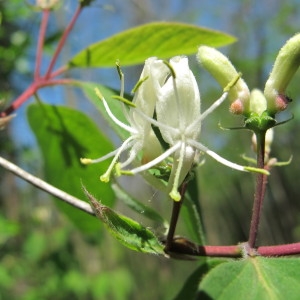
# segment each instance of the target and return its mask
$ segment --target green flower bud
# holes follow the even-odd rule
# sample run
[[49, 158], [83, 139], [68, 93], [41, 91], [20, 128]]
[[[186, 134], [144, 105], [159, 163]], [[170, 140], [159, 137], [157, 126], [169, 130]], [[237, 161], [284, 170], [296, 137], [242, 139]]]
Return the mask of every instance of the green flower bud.
[[250, 111], [251, 113], [255, 113], [259, 116], [261, 116], [263, 112], [267, 109], [267, 101], [264, 95], [260, 90], [256, 89], [255, 89], [251, 91], [250, 98]]
[[[200, 46], [198, 50], [197, 57], [200, 64], [217, 80], [220, 85], [224, 88], [228, 85], [228, 83], [238, 76], [238, 73], [227, 57], [217, 50], [213, 48], [206, 46]], [[235, 85], [231, 88], [229, 92], [228, 97], [232, 104], [231, 105], [230, 109], [231, 113], [248, 115], [249, 111], [249, 103], [250, 93], [248, 87], [244, 81], [244, 80], [240, 78]]]
[[288, 85], [298, 68], [300, 63], [300, 34], [297, 34], [286, 42], [279, 52], [270, 75], [266, 83], [264, 93], [267, 100], [267, 109], [270, 114], [274, 114], [285, 109], [290, 101], [290, 98], [285, 95], [285, 92]]

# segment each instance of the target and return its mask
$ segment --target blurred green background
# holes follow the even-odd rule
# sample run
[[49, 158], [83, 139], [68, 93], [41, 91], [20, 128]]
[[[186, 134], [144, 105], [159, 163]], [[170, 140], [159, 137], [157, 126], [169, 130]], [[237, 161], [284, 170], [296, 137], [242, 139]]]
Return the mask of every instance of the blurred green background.
[[[126, 249], [102, 230], [96, 235], [87, 235], [80, 231], [56, 208], [55, 203], [49, 196], [17, 179], [11, 174], [0, 168], [0, 299], [173, 299], [187, 278], [197, 266], [196, 262], [170, 260], [160, 257], [139, 254]], [[237, 37], [239, 42], [223, 49], [251, 88], [263, 88], [278, 51], [288, 38], [300, 30], [300, 7], [297, 1], [230, 1], [164, 0], [96, 1], [83, 12], [62, 54], [61, 63], [88, 44], [135, 25], [156, 20], [169, 20], [186, 22], [227, 32]], [[300, 117], [300, 106], [298, 102], [300, 74], [296, 74], [288, 89], [288, 96], [294, 99], [288, 110], [278, 117], [281, 121], [293, 115], [294, 119], [286, 124], [275, 128], [275, 138], [271, 155], [281, 161], [288, 160], [293, 154], [293, 161], [289, 166], [273, 169], [266, 196], [259, 236], [259, 245], [267, 245], [300, 241], [299, 178], [298, 174], [300, 142], [298, 136]], [[245, 175], [228, 169], [207, 157], [204, 166], [198, 169], [199, 177], [200, 200], [208, 245], [228, 245], [247, 240], [254, 190], [254, 176]], [[1, 98], [12, 99], [25, 89], [32, 77], [36, 38], [39, 24], [38, 14], [21, 0], [6, 1], [0, 2], [1, 23], [0, 32], [0, 88]], [[247, 131], [224, 131], [219, 128], [218, 123], [225, 127], [241, 126], [241, 118], [228, 114], [228, 105], [224, 104], [203, 125], [202, 142], [221, 155], [235, 162], [244, 163], [239, 153], [254, 157], [251, 148], [251, 133]], [[25, 108], [21, 108], [12, 126], [0, 132], [0, 153], [36, 175], [43, 177], [43, 167], [39, 151], [26, 122]], [[104, 130], [108, 130], [96, 111], [76, 89], [58, 89], [52, 91], [46, 90], [43, 95], [53, 103], [60, 103], [83, 110], [93, 117]], [[164, 217], [169, 219], [171, 204], [165, 201], [164, 196], [140, 182], [126, 181], [122, 183], [128, 186], [137, 198], [159, 210]], [[61, 8], [54, 12], [48, 36], [45, 60], [49, 60], [59, 34], [63, 29], [76, 4], [71, 1], [62, 1]], [[221, 90], [211, 77], [191, 58], [194, 72], [199, 82], [203, 109], [220, 96]], [[75, 70], [69, 75], [79, 78], [87, 78], [118, 89], [119, 83], [115, 70]], [[138, 78], [141, 67], [124, 68], [126, 84], [129, 92]], [[146, 220], [134, 214], [121, 204], [116, 204], [117, 210], [147, 224]], [[185, 223], [181, 222], [177, 231], [181, 235], [186, 235]], [[120, 142], [114, 137], [114, 143]]]

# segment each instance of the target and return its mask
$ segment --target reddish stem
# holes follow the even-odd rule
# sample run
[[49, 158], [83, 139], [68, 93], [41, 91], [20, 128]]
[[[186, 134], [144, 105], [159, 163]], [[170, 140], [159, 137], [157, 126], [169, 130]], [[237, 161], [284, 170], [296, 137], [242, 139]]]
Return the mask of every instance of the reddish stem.
[[180, 190], [181, 200], [179, 201], [173, 201], [173, 205], [171, 217], [170, 224], [166, 240], [165, 247], [165, 252], [167, 253], [171, 250], [173, 243], [174, 236], [181, 208], [184, 197], [187, 187], [187, 183], [185, 182], [181, 185]]
[[42, 52], [45, 38], [46, 32], [46, 30], [48, 23], [50, 12], [50, 10], [49, 9], [45, 9], [44, 11], [43, 9], [42, 19], [41, 23], [40, 28], [37, 45], [36, 58], [35, 66], [34, 79], [38, 79], [40, 76], [40, 71], [42, 56]]
[[[256, 257], [254, 256], [275, 257], [279, 256], [300, 255], [300, 243], [295, 243], [282, 245], [264, 246], [259, 247], [256, 249], [246, 249], [246, 252], [242, 251], [245, 250], [244, 244], [238, 245], [220, 246], [198, 245], [194, 244], [182, 238], [179, 238], [173, 242], [171, 250], [174, 257], [177, 257], [173, 254], [178, 254], [178, 257], [185, 255], [192, 256], [218, 257], [224, 257], [239, 258], [247, 256]], [[183, 239], [184, 243], [179, 240]]]
[[66, 79], [48, 80], [41, 78], [31, 84], [14, 102], [4, 111], [0, 113], [0, 117], [4, 117], [14, 112], [25, 102], [32, 96], [37, 92], [37, 90], [43, 87], [47, 86], [67, 84], [73, 83], [75, 81], [72, 79]]
[[49, 78], [54, 78], [58, 76], [67, 71], [68, 67], [67, 66], [63, 66], [59, 68], [51, 73]]
[[258, 254], [262, 255], [263, 256], [282, 256], [295, 255], [299, 255], [300, 253], [300, 243], [291, 243], [293, 244], [289, 244], [270, 246], [262, 246], [257, 249]]
[[[250, 248], [254, 250], [257, 237], [259, 224], [261, 216], [261, 214], [265, 192], [266, 184], [267, 182], [266, 175], [258, 173], [256, 177], [256, 187], [254, 199], [252, 216], [251, 221], [250, 227], [248, 244]], [[265, 150], [265, 131], [256, 133], [257, 143], [257, 167], [263, 169], [265, 166], [264, 158]]]
[[78, 6], [70, 22], [64, 31], [64, 32], [59, 42], [55, 52], [53, 56], [47, 71], [45, 77], [47, 79], [51, 77], [51, 74], [58, 57], [66, 41], [66, 40], [75, 24], [79, 15], [82, 10], [82, 6]]

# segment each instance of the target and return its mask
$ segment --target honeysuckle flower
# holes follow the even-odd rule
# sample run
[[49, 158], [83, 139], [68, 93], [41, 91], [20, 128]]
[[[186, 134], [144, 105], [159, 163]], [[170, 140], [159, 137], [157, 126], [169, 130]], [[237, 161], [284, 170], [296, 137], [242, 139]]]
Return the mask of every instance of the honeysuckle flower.
[[267, 109], [270, 114], [273, 115], [280, 111], [284, 110], [287, 106], [290, 101], [289, 97], [286, 96], [285, 92], [288, 85], [298, 68], [300, 63], [300, 34], [296, 34], [296, 35], [289, 39], [279, 52], [274, 64], [273, 68], [267, 81], [265, 86], [264, 93], [267, 100]]
[[[124, 112], [128, 121], [129, 125], [123, 123], [114, 116], [109, 107], [105, 99], [101, 94], [100, 91], [97, 91], [98, 95], [102, 100], [108, 114], [115, 123], [130, 133], [130, 137], [126, 139], [118, 149], [104, 156], [94, 160], [83, 158], [80, 161], [85, 164], [100, 162], [114, 156], [114, 157], [107, 171], [100, 177], [101, 181], [108, 182], [111, 174], [122, 152], [126, 150], [131, 149], [127, 160], [120, 164], [119, 168], [124, 168], [133, 162], [137, 157], [140, 151], [143, 151], [142, 162], [145, 163], [160, 155], [162, 151], [161, 146], [151, 127], [151, 123], [138, 113], [139, 109], [142, 110], [143, 114], [149, 117], [153, 117], [154, 110], [157, 96], [153, 88], [154, 86], [154, 78], [150, 74], [151, 64], [157, 59], [153, 57], [146, 60], [145, 65], [140, 78], [140, 82], [142, 82], [136, 91], [131, 105], [129, 111], [124, 110]], [[122, 84], [120, 97], [123, 97], [124, 90], [123, 81]]]
[[201, 104], [198, 86], [195, 78], [189, 67], [187, 57], [178, 56], [171, 59], [169, 63], [159, 60], [154, 61], [151, 67], [151, 76], [157, 81], [154, 85], [157, 95], [156, 112], [157, 120], [152, 119], [145, 115], [143, 116], [151, 123], [158, 127], [164, 140], [169, 144], [169, 148], [162, 154], [148, 163], [129, 171], [122, 173], [129, 174], [135, 174], [150, 169], [163, 160], [170, 156], [173, 156], [173, 164], [168, 185], [170, 197], [176, 201], [180, 201], [181, 197], [178, 189], [190, 170], [194, 162], [196, 154], [201, 151], [206, 153], [221, 163], [232, 168], [242, 171], [247, 171], [251, 169], [228, 161], [209, 149], [198, 141], [201, 130], [201, 122], [205, 118], [226, 99], [230, 88], [235, 84], [239, 77], [233, 79], [225, 89], [223, 95], [209, 108], [205, 112], [201, 114], [200, 108]]
[[[217, 80], [221, 87], [225, 88], [232, 80], [238, 76], [238, 73], [232, 64], [227, 57], [217, 50], [211, 47], [205, 46], [200, 46], [198, 50], [197, 57], [198, 61], [205, 69], [211, 73], [213, 77]], [[235, 85], [229, 90], [228, 98], [231, 102], [230, 111], [235, 114], [241, 114], [248, 115], [250, 111], [249, 107], [250, 105], [250, 92], [248, 86], [242, 78], [239, 78]]]

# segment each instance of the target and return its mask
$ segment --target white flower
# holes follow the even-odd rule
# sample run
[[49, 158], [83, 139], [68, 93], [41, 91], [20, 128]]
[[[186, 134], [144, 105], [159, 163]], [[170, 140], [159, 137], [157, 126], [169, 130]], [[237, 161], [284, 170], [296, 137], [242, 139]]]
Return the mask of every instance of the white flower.
[[[115, 123], [130, 133], [130, 137], [126, 139], [120, 147], [114, 151], [104, 156], [94, 160], [83, 158], [80, 161], [85, 164], [93, 163], [97, 163], [107, 159], [108, 158], [114, 156], [114, 158], [106, 172], [100, 177], [101, 181], [108, 182], [112, 171], [114, 168], [122, 152], [130, 148], [130, 152], [127, 160], [120, 164], [119, 168], [124, 168], [135, 160], [140, 151], [143, 151], [142, 163], [145, 163], [160, 155], [162, 151], [160, 144], [151, 127], [151, 123], [138, 113], [140, 108], [145, 115], [152, 118], [153, 117], [157, 94], [155, 93], [153, 79], [154, 79], [150, 74], [150, 65], [157, 59], [153, 57], [146, 60], [145, 65], [140, 78], [140, 84], [135, 94], [129, 112], [124, 107], [124, 113], [130, 125], [127, 125], [118, 120], [111, 111], [105, 99], [98, 89], [96, 92], [103, 102], [106, 110], [108, 114]], [[120, 96], [123, 97], [124, 89], [123, 78], [122, 83]]]
[[[262, 170], [238, 165], [227, 160], [210, 150], [198, 141], [201, 130], [201, 122], [225, 100], [231, 87], [238, 81], [239, 75], [225, 87], [223, 95], [216, 101], [201, 115], [200, 107], [201, 103], [199, 89], [195, 78], [189, 67], [187, 57], [178, 56], [171, 59], [169, 63], [152, 57], [146, 60], [137, 91], [134, 97], [132, 107], [125, 113], [130, 126], [123, 123], [116, 118], [110, 110], [107, 103], [101, 94], [100, 97], [103, 101], [107, 112], [114, 122], [132, 134], [118, 149], [97, 160], [90, 160], [82, 159], [82, 163], [99, 162], [113, 156], [114, 158], [105, 174], [100, 177], [102, 181], [108, 182], [112, 169], [116, 168], [117, 174], [136, 174], [152, 168], [172, 155], [173, 163], [168, 184], [169, 196], [176, 201], [180, 201], [181, 197], [178, 189], [193, 166], [196, 155], [199, 151], [206, 153], [221, 163], [232, 168], [242, 171], [252, 170], [265, 172]], [[162, 137], [169, 147], [163, 154], [162, 149], [158, 140], [152, 129], [151, 124], [158, 127]], [[143, 151], [142, 165], [129, 171], [123, 169], [137, 158], [139, 151]], [[116, 165], [121, 153], [131, 147], [128, 159], [123, 163]], [[154, 110], [155, 109], [157, 119], [153, 119]], [[120, 92], [123, 96], [123, 85]]]
[[198, 141], [200, 134], [202, 120], [224, 101], [227, 97], [229, 88], [236, 82], [238, 78], [229, 84], [222, 96], [208, 109], [202, 115], [200, 111], [200, 95], [197, 83], [195, 78], [189, 67], [187, 57], [182, 57], [178, 56], [170, 60], [169, 67], [163, 60], [156, 60], [151, 65], [151, 76], [157, 80], [154, 84], [154, 88], [157, 93], [157, 98], [156, 108], [157, 120], [151, 120], [147, 115], [143, 116], [151, 123], [158, 126], [163, 138], [170, 146], [163, 154], [148, 163], [129, 171], [132, 175], [151, 168], [169, 156], [173, 155], [173, 164], [169, 182], [168, 184], [171, 198], [178, 202], [181, 198], [178, 188], [192, 167], [197, 152], [201, 151], [206, 153], [221, 163], [235, 169], [242, 171], [246, 171], [249, 169], [226, 160], [210, 150]]

